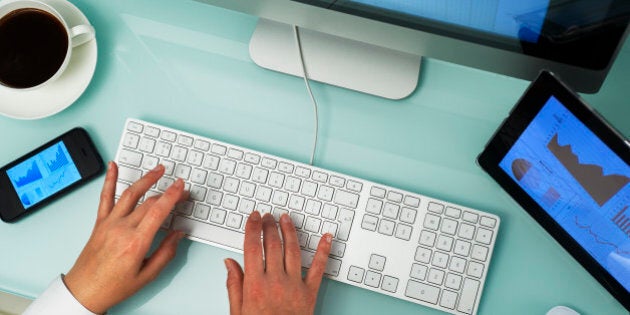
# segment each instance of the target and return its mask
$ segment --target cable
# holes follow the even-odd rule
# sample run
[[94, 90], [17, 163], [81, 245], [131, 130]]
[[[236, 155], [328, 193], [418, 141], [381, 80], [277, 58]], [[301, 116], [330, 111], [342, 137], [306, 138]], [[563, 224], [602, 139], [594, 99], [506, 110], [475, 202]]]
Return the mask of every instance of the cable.
[[318, 116], [318, 106], [316, 101], [311, 90], [309, 81], [307, 75], [303, 56], [301, 43], [297, 25], [293, 25], [293, 32], [294, 36], [297, 46], [300, 64], [302, 70], [302, 74], [307, 90], [312, 102], [314, 111], [315, 128], [314, 133], [314, 140], [309, 164], [313, 166], [315, 156], [318, 139], [318, 131], [319, 127]]

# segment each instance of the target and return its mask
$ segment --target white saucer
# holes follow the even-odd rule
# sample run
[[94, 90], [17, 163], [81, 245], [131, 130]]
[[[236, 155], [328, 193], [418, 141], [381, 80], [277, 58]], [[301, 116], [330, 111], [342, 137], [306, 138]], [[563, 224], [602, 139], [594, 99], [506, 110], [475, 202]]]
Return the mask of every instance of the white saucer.
[[[73, 49], [71, 58], [68, 67], [58, 79], [38, 89], [26, 91], [11, 89], [0, 85], [0, 114], [17, 119], [37, 119], [47, 117], [64, 110], [78, 99], [88, 86], [93, 76], [97, 61], [97, 45], [96, 38], [89, 42]], [[71, 26], [90, 23], [83, 13], [71, 3], [65, 0], [40, 0], [55, 8]]]

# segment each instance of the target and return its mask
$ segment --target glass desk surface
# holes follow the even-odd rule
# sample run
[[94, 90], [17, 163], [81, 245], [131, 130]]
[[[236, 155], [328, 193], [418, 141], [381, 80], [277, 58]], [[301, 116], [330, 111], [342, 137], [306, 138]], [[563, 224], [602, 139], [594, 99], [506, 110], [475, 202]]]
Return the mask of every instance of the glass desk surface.
[[[526, 88], [529, 82], [435, 60], [424, 60], [418, 90], [402, 101], [391, 101], [318, 83], [311, 84], [320, 109], [320, 139], [314, 165], [494, 213], [503, 219], [480, 307], [480, 314], [542, 314], [557, 304], [568, 305], [583, 314], [627, 314], [626, 310], [475, 164], [475, 157]], [[113, 159], [126, 117], [139, 118], [307, 163], [313, 140], [312, 106], [302, 79], [258, 68], [248, 57], [248, 42], [258, 18], [186, 0], [162, 0], [112, 1], [73, 0], [97, 29], [98, 61], [94, 77], [85, 93], [71, 106], [60, 113], [44, 119], [28, 121], [0, 117], [0, 133], [4, 135], [0, 163], [5, 164], [70, 128], [81, 125], [89, 131], [106, 161]], [[91, 233], [103, 176], [15, 224], [0, 223], [0, 246], [3, 252], [0, 264], [0, 290], [32, 298], [38, 295], [57, 275], [68, 271]], [[158, 279], [129, 300], [111, 310], [110, 314], [225, 314], [229, 313], [223, 259], [230, 256], [242, 262], [242, 255], [184, 239], [177, 256]], [[323, 280], [316, 314], [443, 314], [438, 311], [329, 280]], [[627, 101], [627, 89], [630, 85], [630, 44], [626, 41], [600, 93], [583, 97], [626, 136], [630, 135], [630, 107]]]

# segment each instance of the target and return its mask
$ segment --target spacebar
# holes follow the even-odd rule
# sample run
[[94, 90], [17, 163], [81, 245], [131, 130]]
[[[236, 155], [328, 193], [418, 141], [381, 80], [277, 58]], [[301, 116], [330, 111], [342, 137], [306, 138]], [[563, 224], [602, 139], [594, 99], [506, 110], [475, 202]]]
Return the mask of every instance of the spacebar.
[[171, 225], [171, 229], [181, 231], [193, 237], [232, 248], [242, 251], [243, 247], [244, 235], [245, 234], [231, 230], [211, 224], [204, 223], [179, 216], [175, 216]]

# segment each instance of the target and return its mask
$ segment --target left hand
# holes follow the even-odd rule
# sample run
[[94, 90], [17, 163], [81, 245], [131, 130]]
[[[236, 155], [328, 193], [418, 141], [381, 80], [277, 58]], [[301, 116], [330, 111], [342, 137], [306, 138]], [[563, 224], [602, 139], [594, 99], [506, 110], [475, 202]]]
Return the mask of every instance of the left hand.
[[90, 311], [99, 314], [105, 313], [109, 308], [131, 296], [155, 278], [175, 256], [177, 246], [184, 234], [180, 232], [171, 231], [152, 255], [146, 257], [157, 231], [176, 203], [184, 200], [189, 196], [184, 191], [184, 184], [180, 178], [160, 196], [151, 197], [136, 207], [139, 200], [159, 179], [164, 174], [164, 167], [159, 165], [130, 187], [122, 195], [116, 204], [114, 198], [118, 171], [115, 163], [110, 162], [101, 196], [96, 222], [91, 236], [75, 264], [64, 278], [65, 284], [77, 300]]

